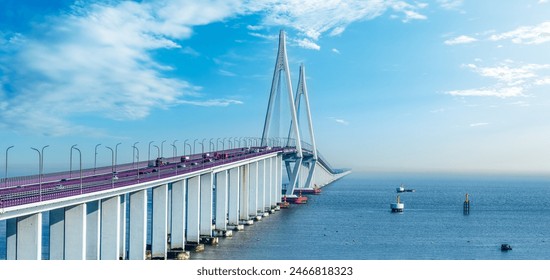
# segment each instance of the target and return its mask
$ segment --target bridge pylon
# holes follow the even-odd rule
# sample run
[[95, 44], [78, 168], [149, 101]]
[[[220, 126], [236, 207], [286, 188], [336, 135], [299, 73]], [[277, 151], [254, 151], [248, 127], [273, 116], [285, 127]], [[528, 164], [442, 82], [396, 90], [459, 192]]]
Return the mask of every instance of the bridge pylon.
[[[296, 146], [296, 152], [285, 156], [284, 159], [289, 181], [286, 194], [291, 196], [296, 188], [311, 188], [314, 173], [317, 160], [317, 151], [315, 140], [308, 94], [305, 76], [305, 68], [303, 64], [300, 67], [300, 71], [297, 88], [295, 97], [293, 94], [286, 48], [286, 39], [285, 32], [281, 30], [279, 36], [279, 43], [269, 100], [265, 121], [262, 137], [262, 146], [267, 146], [269, 143], [269, 134], [273, 119], [281, 116], [274, 116], [274, 108], [278, 105], [277, 102], [283, 95], [282, 90], [285, 90], [281, 84], [283, 78], [286, 83], [286, 93], [288, 100], [290, 115], [290, 125], [288, 135], [283, 141], [289, 146]], [[307, 121], [309, 136], [312, 145], [311, 149], [304, 149], [302, 141], [302, 133], [300, 129], [299, 117], [300, 109], [304, 102], [307, 116]]]
[[[310, 105], [309, 100], [306, 81], [305, 67], [302, 63], [300, 66], [299, 76], [295, 99], [295, 107], [297, 111], [297, 115], [299, 118], [301, 109], [302, 102], [301, 101], [303, 97], [305, 105], [307, 120], [308, 130], [309, 134], [309, 138], [311, 142], [311, 155], [303, 156], [301, 163], [307, 171], [307, 176], [305, 182], [299, 187], [304, 188], [311, 188], [312, 179], [313, 177], [317, 160], [317, 151], [311, 115]], [[289, 130], [289, 134], [288, 139], [291, 140], [293, 133], [293, 128], [295, 124], [293, 121]], [[285, 164], [290, 164], [290, 161], [285, 161]], [[299, 123], [295, 123], [300, 127], [302, 125]], [[300, 135], [299, 140], [304, 138]], [[300, 177], [301, 176], [305, 175], [300, 173]], [[302, 147], [307, 150], [303, 145]], [[290, 166], [288, 166], [287, 169], [288, 170]]]
[[[276, 106], [276, 102], [282, 93], [281, 82], [284, 77], [286, 84], [286, 90], [290, 112], [291, 123], [296, 124], [297, 125], [291, 125], [291, 130], [296, 137], [295, 141], [296, 147], [296, 153], [294, 157], [295, 165], [293, 169], [289, 173], [289, 189], [287, 189], [287, 195], [292, 194], [297, 183], [303, 156], [299, 128], [296, 108], [294, 99], [286, 49], [286, 37], [285, 32], [281, 29], [279, 36], [279, 42], [277, 55], [270, 94], [268, 106], [262, 136], [262, 146], [268, 146], [269, 134], [274, 108]], [[287, 138], [285, 142], [288, 144], [290, 140]]]

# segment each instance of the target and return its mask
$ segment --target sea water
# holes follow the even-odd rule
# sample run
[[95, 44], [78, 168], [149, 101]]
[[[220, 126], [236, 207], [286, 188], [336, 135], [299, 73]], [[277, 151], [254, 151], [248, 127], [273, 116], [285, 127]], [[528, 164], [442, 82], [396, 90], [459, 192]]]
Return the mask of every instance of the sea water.
[[[460, 177], [404, 176], [379, 176], [351, 174], [323, 188], [321, 195], [310, 195], [307, 205], [292, 205], [258, 221], [239, 232], [234, 232], [234, 237], [222, 238], [217, 246], [205, 245], [205, 251], [191, 254], [191, 259], [218, 260], [378, 260], [550, 260], [550, 180], [527, 177], [515, 178], [464, 176]], [[6, 259], [4, 220], [0, 225], [0, 259]], [[397, 194], [405, 205], [404, 213], [394, 213], [390, 212], [390, 203], [395, 202]], [[467, 192], [472, 205], [469, 214], [463, 213], [463, 203]], [[416, 192], [397, 193], [395, 189], [402, 184]], [[499, 247], [504, 243], [510, 244], [513, 250], [502, 252]], [[43, 258], [47, 259], [47, 236], [44, 237]], [[43, 230], [47, 234], [47, 225]]]

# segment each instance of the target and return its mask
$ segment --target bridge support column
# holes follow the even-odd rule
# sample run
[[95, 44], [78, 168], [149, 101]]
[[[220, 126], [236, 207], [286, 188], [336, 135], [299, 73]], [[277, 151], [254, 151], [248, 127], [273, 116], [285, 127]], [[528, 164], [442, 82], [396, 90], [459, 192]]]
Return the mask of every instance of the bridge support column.
[[200, 176], [200, 235], [203, 237], [212, 237], [212, 231], [213, 209], [213, 175], [210, 171], [210, 173], [204, 174]]
[[277, 189], [278, 191], [277, 184], [277, 175], [278, 177], [277, 171], [277, 167], [279, 163], [278, 158], [279, 157], [277, 157], [272, 158], [271, 174], [272, 172], [271, 181], [271, 194], [270, 192], [271, 200], [270, 198], [271, 204], [271, 208], [273, 208], [277, 209], [278, 205], [277, 204]]
[[281, 155], [277, 157], [276, 170], [276, 201], [277, 203], [281, 203], [282, 201], [282, 173], [283, 169], [282, 164], [283, 160], [282, 159], [282, 155]]
[[86, 204], [84, 203], [82, 204], [65, 208], [65, 235], [64, 233], [65, 241], [65, 258], [63, 259], [70, 260], [84, 260], [86, 256]]
[[126, 229], [127, 213], [127, 194], [122, 194], [124, 195], [120, 195], [120, 204], [121, 202], [120, 209], [120, 239], [119, 246], [120, 244], [119, 255], [119, 259], [124, 260], [127, 258], [126, 249], [126, 233], [127, 227]]
[[6, 221], [6, 259], [9, 260], [17, 260], [17, 218], [11, 218]]
[[258, 166], [258, 172], [257, 179], [258, 185], [257, 195], [258, 193], [257, 200], [257, 205], [256, 209], [257, 211], [257, 215], [266, 217], [265, 216], [269, 215], [269, 213], [265, 211], [265, 206], [264, 208], [265, 203], [266, 177], [266, 170], [267, 160], [261, 160], [257, 162]]
[[253, 162], [249, 164], [249, 178], [250, 182], [249, 187], [250, 187], [249, 202], [248, 214], [249, 218], [256, 219], [260, 219], [262, 218], [257, 218], [258, 216], [257, 210], [258, 208], [258, 164], [257, 162]]
[[200, 240], [200, 233], [199, 229], [200, 219], [200, 176], [196, 176], [188, 179], [188, 190], [187, 205], [188, 203], [187, 212], [188, 210], [187, 219], [187, 241], [190, 243], [199, 244]]
[[152, 259], [166, 259], [167, 251], [167, 239], [168, 217], [168, 186], [169, 185], [165, 184], [160, 186], [152, 188], [152, 245], [151, 251]]
[[239, 214], [239, 218], [243, 223], [248, 225], [253, 223], [253, 221], [249, 219], [249, 195], [250, 197], [249, 188], [249, 165], [244, 165], [240, 167], [241, 190], [240, 191], [239, 201], [240, 209]]
[[120, 244], [119, 246], [120, 238], [120, 196], [116, 196], [101, 200], [101, 225], [100, 248], [100, 260], [117, 260], [119, 257]]
[[171, 227], [171, 237], [170, 250], [185, 250], [185, 241], [186, 219], [186, 190], [187, 188], [185, 179], [172, 183], [171, 212], [171, 220], [172, 218]]
[[269, 158], [266, 160], [265, 173], [265, 181], [264, 202], [264, 211], [269, 212], [271, 212], [271, 208], [272, 202], [271, 203], [272, 193], [272, 180], [273, 176], [272, 171], [273, 162], [273, 158]]
[[227, 225], [228, 205], [228, 172], [229, 171], [225, 170], [216, 174], [216, 213], [215, 224], [216, 232], [224, 236], [232, 235], [232, 231], [228, 231]]
[[49, 260], [65, 260], [65, 208], [59, 208], [50, 211], [49, 222], [49, 229], [50, 233], [49, 242]]
[[7, 246], [11, 246], [15, 245], [16, 254], [15, 259], [20, 260], [41, 260], [42, 248], [42, 212], [34, 214], [16, 218], [16, 232], [15, 234], [16, 242], [13, 243], [9, 242]]
[[87, 211], [86, 218], [86, 260], [99, 260], [100, 256], [100, 213], [101, 211], [99, 201], [87, 202], [86, 213]]
[[130, 203], [130, 210], [129, 217], [130, 221], [129, 244], [129, 260], [146, 260], [146, 249], [147, 227], [147, 190], [142, 190], [136, 192], [130, 193], [129, 197]]
[[243, 229], [243, 225], [239, 225], [239, 214], [240, 208], [239, 204], [240, 190], [241, 189], [240, 184], [240, 168], [236, 167], [229, 170], [229, 197], [228, 214], [229, 218], [228, 222], [232, 229], [241, 230]]

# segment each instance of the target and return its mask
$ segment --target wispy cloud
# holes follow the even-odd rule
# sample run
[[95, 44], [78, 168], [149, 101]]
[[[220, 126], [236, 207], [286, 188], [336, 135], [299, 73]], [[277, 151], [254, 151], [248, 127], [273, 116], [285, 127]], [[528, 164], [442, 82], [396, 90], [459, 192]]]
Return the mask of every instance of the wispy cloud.
[[473, 127], [486, 126], [490, 124], [486, 122], [480, 122], [478, 123], [473, 123], [468, 126]]
[[[192, 36], [194, 27], [245, 15], [258, 14], [258, 24], [245, 27], [255, 36], [266, 36], [259, 33], [266, 27], [288, 27], [296, 32], [295, 43], [304, 48], [319, 50], [318, 40], [323, 35], [335, 36], [342, 33], [349, 24], [378, 17], [389, 11], [406, 21], [426, 19], [421, 13], [427, 5], [413, 1], [396, 0], [386, 1], [341, 0], [283, 1], [268, 0], [262, 1], [227, 0], [201, 1], [166, 0], [162, 1], [76, 1], [72, 7], [58, 15], [48, 15], [43, 22], [33, 25], [34, 30], [28, 34], [16, 34], [0, 29], [0, 127], [9, 129], [59, 135], [89, 129], [76, 121], [82, 117], [98, 116], [118, 120], [133, 120], [145, 118], [155, 109], [165, 109], [178, 104], [190, 104], [204, 106], [224, 106], [240, 103], [221, 99], [198, 101], [185, 101], [187, 96], [198, 96], [199, 87], [190, 82], [176, 78], [171, 73], [175, 68], [157, 61], [153, 53], [160, 49], [177, 50], [185, 54], [199, 56], [199, 52], [189, 47], [182, 47], [180, 42]], [[221, 70], [220, 74], [233, 74]]]
[[514, 30], [490, 36], [490, 40], [495, 41], [510, 40], [514, 43], [519, 44], [540, 44], [545, 43], [550, 41], [550, 20], [534, 26], [521, 26]]
[[303, 39], [298, 39], [293, 41], [299, 46], [306, 49], [320, 50], [320, 46], [312, 41], [306, 38], [301, 38]]
[[450, 10], [455, 10], [459, 8], [463, 5], [463, 0], [437, 0], [437, 2], [442, 8]]
[[186, 104], [199, 106], [210, 107], [216, 106], [217, 107], [225, 107], [231, 105], [238, 105], [243, 104], [243, 102], [238, 100], [226, 99], [213, 99], [211, 100], [197, 100], [193, 101], [189, 100], [179, 100], [178, 103], [181, 104]]
[[332, 48], [331, 51], [337, 54], [340, 54], [340, 51], [338, 49], [334, 48]]
[[330, 117], [329, 119], [330, 119], [337, 123], [341, 125], [348, 126], [349, 124], [349, 122], [343, 119], [334, 117]]
[[457, 90], [447, 91], [446, 93], [453, 96], [457, 96], [472, 97], [472, 96], [479, 97], [498, 97], [503, 98], [523, 96], [523, 87], [503, 87], [501, 88], [483, 88], [475, 89]]
[[[396, 0], [386, 1], [342, 0], [327, 1], [323, 0], [299, 1], [294, 0], [284, 1], [267, 0], [254, 2], [249, 3], [248, 8], [252, 10], [262, 11], [263, 15], [262, 24], [268, 26], [285, 26], [290, 27], [298, 31], [299, 35], [313, 41], [317, 41], [324, 33], [333, 36], [341, 34], [349, 24], [359, 21], [368, 20], [378, 17], [388, 11], [393, 12], [395, 16], [401, 18], [405, 23], [414, 20], [423, 20], [428, 18], [420, 12], [426, 6], [422, 3], [411, 1], [400, 1]], [[304, 47], [308, 47], [307, 43]]]
[[473, 89], [457, 90], [448, 91], [445, 93], [455, 96], [482, 96], [486, 97], [490, 96], [503, 98], [525, 96], [527, 90], [534, 86], [545, 85], [546, 81], [550, 81], [550, 77], [546, 76], [540, 77], [540, 75], [546, 75], [544, 71], [550, 69], [550, 64], [521, 64], [508, 60], [496, 66], [490, 67], [484, 67], [473, 64], [467, 64], [462, 66], [471, 70], [481, 76], [496, 80], [496, 84], [489, 87], [485, 87]]
[[471, 43], [477, 41], [477, 39], [469, 36], [463, 35], [444, 41], [444, 44], [449, 45], [466, 44]]

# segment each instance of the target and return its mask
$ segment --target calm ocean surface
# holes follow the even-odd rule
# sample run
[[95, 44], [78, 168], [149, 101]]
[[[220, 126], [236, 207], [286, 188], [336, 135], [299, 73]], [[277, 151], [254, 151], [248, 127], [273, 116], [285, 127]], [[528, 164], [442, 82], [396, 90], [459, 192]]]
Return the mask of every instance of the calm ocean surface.
[[[527, 178], [467, 177], [461, 178], [398, 177], [377, 177], [365, 175], [352, 174], [324, 188], [321, 195], [310, 196], [307, 205], [294, 205], [262, 220], [229, 238], [222, 238], [218, 246], [207, 246], [204, 252], [192, 253], [191, 259], [264, 260], [448, 260], [550, 260], [550, 180]], [[412, 193], [400, 193], [401, 201], [405, 203], [405, 212], [391, 214], [389, 204], [396, 200], [396, 187], [403, 183], [406, 188], [417, 190]], [[469, 215], [464, 215], [462, 208], [466, 192], [470, 195], [471, 210]], [[507, 252], [500, 252], [501, 243], [509, 243], [514, 249]], [[0, 259], [5, 259], [5, 239], [0, 244]], [[5, 222], [0, 222], [0, 237], [5, 238]]]

